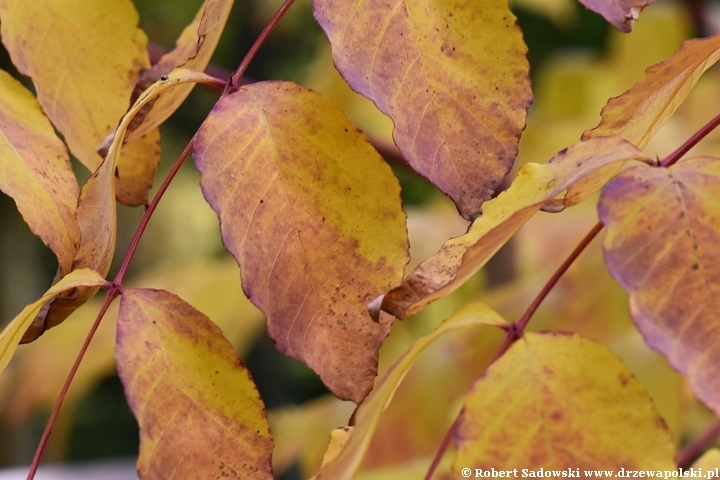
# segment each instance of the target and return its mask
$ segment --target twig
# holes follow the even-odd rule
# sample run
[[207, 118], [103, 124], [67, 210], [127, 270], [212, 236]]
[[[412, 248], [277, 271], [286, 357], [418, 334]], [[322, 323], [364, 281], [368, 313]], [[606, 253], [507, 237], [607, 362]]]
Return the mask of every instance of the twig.
[[720, 421], [715, 421], [689, 443], [677, 454], [676, 461], [678, 467], [683, 468], [689, 468], [693, 461], [697, 459], [708, 446], [720, 436]]

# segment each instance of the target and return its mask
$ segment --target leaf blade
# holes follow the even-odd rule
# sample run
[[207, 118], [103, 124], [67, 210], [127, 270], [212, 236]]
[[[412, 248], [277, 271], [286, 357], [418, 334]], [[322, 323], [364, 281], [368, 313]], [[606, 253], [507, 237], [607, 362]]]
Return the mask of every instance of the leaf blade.
[[202, 176], [201, 185], [206, 199], [219, 216], [224, 244], [242, 267], [243, 287], [249, 299], [267, 315], [269, 334], [283, 352], [310, 365], [337, 396], [359, 402], [370, 391], [377, 366], [377, 349], [388, 332], [388, 325], [371, 321], [364, 308], [370, 294], [400, 280], [407, 257], [407, 237], [397, 181], [381, 158], [338, 108], [316, 93], [286, 82], [264, 82], [245, 87], [221, 99], [199, 131], [193, 153]]
[[454, 200], [464, 218], [473, 218], [480, 212], [480, 205], [492, 195], [510, 169], [517, 154], [517, 145], [532, 98], [525, 43], [505, 0], [470, 2], [450, 0], [427, 2], [408, 0], [393, 2], [383, 0], [342, 2], [337, 0], [314, 0], [314, 15], [326, 33], [332, 46], [335, 65], [352, 88], [375, 102], [380, 110], [392, 118], [395, 124], [394, 139], [409, 164]]
[[224, 475], [272, 478], [270, 459], [273, 445], [266, 419], [264, 406], [249, 373], [219, 329], [211, 320], [173, 294], [161, 290], [141, 289], [125, 289], [121, 298], [116, 349], [118, 372], [125, 387], [127, 399], [141, 427], [141, 444], [137, 467], [141, 478], [167, 478], [167, 472], [173, 472], [181, 477], [196, 476], [207, 478]]

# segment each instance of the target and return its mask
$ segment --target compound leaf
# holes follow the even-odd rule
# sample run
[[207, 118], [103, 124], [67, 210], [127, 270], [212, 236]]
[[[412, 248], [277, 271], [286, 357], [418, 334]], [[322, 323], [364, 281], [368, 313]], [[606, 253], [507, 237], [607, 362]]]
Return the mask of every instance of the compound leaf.
[[604, 244], [606, 262], [612, 274], [630, 295], [630, 308], [633, 319], [648, 344], [665, 355], [673, 366], [688, 377], [695, 396], [716, 412], [720, 414], [720, 386], [716, 367], [720, 359], [720, 352], [717, 347], [720, 337], [720, 271], [717, 267], [720, 257], [720, 210], [716, 196], [720, 185], [720, 159], [711, 157], [694, 157], [667, 168], [635, 167], [624, 172], [604, 188], [599, 205], [599, 216], [608, 229]]
[[170, 473], [179, 478], [272, 478], [271, 457], [273, 445], [262, 401], [249, 373], [219, 329], [211, 320], [178, 297], [166, 291], [146, 289], [124, 289], [120, 305], [117, 327], [116, 358], [119, 375], [123, 383], [129, 404], [140, 425], [141, 441], [137, 469], [142, 479], [167, 479]]
[[649, 158], [633, 145], [618, 137], [604, 137], [580, 143], [562, 151], [545, 164], [529, 163], [523, 166], [509, 189], [483, 206], [483, 216], [476, 220], [465, 235], [447, 241], [438, 253], [422, 263], [400, 285], [374, 301], [371, 307], [375, 312], [380, 302], [380, 309], [400, 318], [416, 313], [435, 300], [443, 297], [456, 289], [485, 264], [531, 216], [547, 203], [553, 204], [554, 199], [572, 185], [599, 168], [612, 163], [633, 159], [650, 162]]
[[64, 275], [70, 272], [72, 263], [80, 238], [80, 232], [75, 217], [75, 212], [79, 190], [65, 146], [56, 135], [52, 126], [33, 95], [6, 72], [0, 70], [0, 190], [14, 199], [19, 211], [30, 228], [57, 256], [60, 270]]
[[532, 101], [526, 48], [519, 28], [506, 0], [486, 0], [479, 2], [460, 0], [350, 0], [313, 0], [315, 16], [330, 40], [335, 65], [352, 88], [373, 101], [395, 124], [394, 139], [409, 164], [454, 200], [460, 213], [468, 219], [479, 215], [481, 204], [492, 196], [512, 166], [518, 151], [517, 147], [527, 111]]
[[455, 434], [458, 453], [453, 466], [454, 476], [459, 477], [463, 468], [498, 469], [547, 469], [551, 470], [574, 469], [632, 470], [649, 469], [674, 470], [674, 441], [647, 392], [623, 363], [605, 347], [577, 335], [556, 333], [529, 333], [511, 347], [476, 383], [466, 400]]
[[139, 16], [130, 0], [112, 0], [101, 2], [88, 2], [84, 0], [45, 0], [41, 2], [0, 0], [0, 16], [2, 40], [18, 70], [32, 78], [42, 108], [64, 137], [72, 153], [93, 172], [103, 160], [94, 150], [113, 129], [127, 109], [133, 89], [143, 69], [149, 67], [146, 36], [138, 27]]
[[386, 322], [374, 322], [366, 312], [365, 303], [401, 279], [408, 252], [405, 216], [400, 203], [398, 182], [377, 152], [336, 106], [316, 93], [288, 82], [263, 82], [244, 87], [219, 101], [197, 134], [194, 155], [202, 177], [201, 185], [206, 199], [219, 216], [224, 244], [241, 265], [244, 292], [267, 316], [269, 333], [280, 350], [312, 367], [338, 397], [360, 402], [370, 390], [377, 370], [377, 350], [389, 331]]

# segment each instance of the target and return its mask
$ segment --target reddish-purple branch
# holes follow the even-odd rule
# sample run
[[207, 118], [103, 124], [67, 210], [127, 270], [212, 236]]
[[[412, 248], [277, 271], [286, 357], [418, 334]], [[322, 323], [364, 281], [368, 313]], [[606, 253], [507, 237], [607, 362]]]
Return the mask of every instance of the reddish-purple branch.
[[73, 365], [57, 398], [49, 419], [35, 453], [27, 478], [29, 480], [33, 480], [38, 468], [52, 430], [71, 383], [75, 375], [91, 341], [112, 301], [120, 294], [120, 290], [112, 284], [108, 283], [102, 286], [108, 290], [105, 300], [91, 328], [86, 337]]
[[693, 147], [713, 130], [720, 125], [720, 114], [719, 114], [711, 120], [694, 134], [677, 149], [660, 162], [659, 166], [666, 167], [672, 166], [674, 164]]
[[720, 421], [715, 421], [701, 433], [689, 443], [677, 454], [676, 461], [677, 466], [681, 468], [689, 468], [694, 460], [696, 460], [708, 446], [720, 436]]

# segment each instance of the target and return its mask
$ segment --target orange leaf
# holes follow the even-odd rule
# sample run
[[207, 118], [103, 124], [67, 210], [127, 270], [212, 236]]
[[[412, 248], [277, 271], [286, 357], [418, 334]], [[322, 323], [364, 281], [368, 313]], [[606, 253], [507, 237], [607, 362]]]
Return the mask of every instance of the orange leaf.
[[118, 373], [124, 385], [128, 402], [140, 425], [141, 441], [137, 469], [142, 479], [189, 478], [272, 478], [271, 457], [273, 445], [266, 419], [264, 406], [249, 373], [219, 329], [211, 320], [178, 297], [165, 291], [145, 289], [124, 289], [118, 315], [116, 354]]
[[454, 200], [464, 218], [475, 218], [479, 213], [481, 204], [492, 196], [512, 166], [518, 151], [517, 146], [532, 99], [525, 43], [506, 0], [467, 1], [463, 0], [439, 0], [431, 2], [416, 0], [387, 1], [383, 0], [314, 0], [314, 14], [332, 44], [335, 65], [352, 88], [375, 102], [379, 109], [393, 119], [395, 126], [394, 139], [409, 164]]
[[142, 69], [150, 67], [146, 49], [147, 37], [137, 28], [139, 19], [133, 4], [128, 0], [112, 0], [100, 2], [88, 2], [84, 0], [45, 0], [41, 2], [0, 0], [0, 16], [2, 40], [18, 70], [32, 78], [42, 108], [64, 137], [71, 151], [86, 166], [93, 172], [103, 160], [94, 150], [113, 129], [128, 107], [131, 94]]
[[267, 314], [269, 333], [280, 350], [312, 367], [337, 396], [359, 402], [369, 393], [377, 370], [377, 350], [389, 331], [389, 325], [372, 321], [364, 308], [368, 300], [401, 279], [407, 256], [407, 236], [397, 180], [377, 152], [336, 106], [316, 93], [288, 82], [264, 82], [245, 87], [219, 101], [197, 134], [194, 155], [201, 174], [203, 194], [220, 218], [223, 242], [242, 267], [243, 287], [250, 300]]
[[[144, 72], [138, 83], [139, 92], [143, 90], [178, 67], [202, 71], [207, 67], [223, 31], [233, 4], [233, 0], [206, 0], [199, 10], [195, 18], [183, 31], [176, 43], [175, 49], [167, 53], [149, 70]], [[166, 120], [182, 103], [194, 88], [194, 84], [188, 84], [162, 93], [144, 110], [139, 113], [128, 128], [128, 133], [125, 141], [129, 143], [146, 134]]]
[[529, 163], [523, 166], [509, 189], [483, 206], [483, 216], [476, 220], [465, 235], [447, 241], [438, 253], [421, 264], [397, 287], [373, 302], [371, 309], [376, 310], [380, 301], [382, 310], [401, 318], [419, 311], [432, 302], [451, 293], [481, 268], [512, 236], [522, 225], [546, 203], [551, 202], [569, 187], [597, 169], [612, 163], [632, 159], [650, 162], [649, 158], [628, 142], [618, 137], [604, 137], [580, 143], [560, 152], [546, 164]]
[[[77, 206], [76, 217], [81, 233], [80, 243], [74, 258], [72, 268], [90, 268], [98, 271], [102, 275], [107, 275], [113, 258], [116, 240], [116, 169], [121, 156], [121, 147], [125, 132], [134, 115], [163, 91], [188, 83], [208, 81], [209, 77], [203, 73], [182, 69], [177, 69], [162, 80], [157, 82], [145, 91], [121, 121], [117, 129], [112, 143], [104, 161], [83, 186]], [[81, 288], [69, 295], [61, 295], [54, 299], [48, 308], [43, 309], [23, 337], [22, 343], [32, 342], [46, 330], [60, 324], [76, 309], [95, 295], [97, 288]]]
[[717, 379], [717, 365], [720, 359], [717, 343], [720, 339], [720, 271], [717, 267], [720, 261], [720, 211], [716, 195], [720, 187], [720, 159], [711, 157], [696, 157], [681, 162], [669, 168], [638, 167], [627, 170], [604, 188], [599, 205], [600, 218], [608, 229], [604, 244], [607, 265], [615, 278], [630, 294], [631, 315], [648, 344], [665, 355], [673, 366], [688, 377], [692, 388], [697, 397], [716, 412], [720, 414], [720, 384]]
[[506, 470], [521, 469], [571, 470], [579, 469], [628, 470], [651, 469], [674, 470], [674, 443], [671, 435], [657, 411], [648, 393], [621, 361], [605, 347], [577, 335], [552, 333], [528, 333], [510, 348], [476, 383], [466, 400], [455, 434], [458, 453], [453, 466], [454, 478], [459, 478], [463, 468], [496, 469]]
[[654, 3], [657, 0], [579, 0], [585, 7], [603, 16], [603, 18], [619, 30], [626, 33], [631, 31], [641, 11], [647, 6]]
[[[644, 78], [623, 94], [610, 100], [603, 109], [601, 122], [595, 129], [584, 132], [583, 140], [601, 136], [616, 135], [622, 136], [642, 149], [670, 118], [685, 99], [702, 74], [720, 58], [720, 35], [711, 38], [687, 40], [669, 59], [648, 68]], [[620, 171], [622, 164], [617, 164], [599, 170], [568, 190], [564, 205], [569, 206], [582, 202], [598, 190]]]
[[160, 130], [156, 128], [134, 142], [123, 146], [115, 173], [115, 188], [117, 200], [125, 205], [134, 206], [147, 205], [149, 201], [148, 194], [152, 186], [158, 164], [161, 160], [160, 141]]
[[30, 228], [57, 256], [60, 270], [64, 276], [69, 272], [80, 238], [80, 232], [74, 216], [79, 190], [65, 146], [57, 137], [52, 126], [36, 100], [31, 93], [4, 71], [0, 71], [0, 190], [15, 200], [19, 211]]

